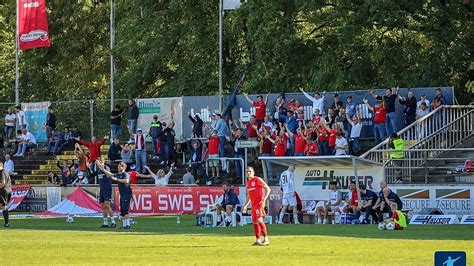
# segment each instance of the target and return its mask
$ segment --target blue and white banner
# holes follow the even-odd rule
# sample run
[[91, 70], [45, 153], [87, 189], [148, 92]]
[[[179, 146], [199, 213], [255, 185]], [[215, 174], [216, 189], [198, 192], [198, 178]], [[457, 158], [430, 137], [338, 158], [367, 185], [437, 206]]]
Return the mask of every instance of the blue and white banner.
[[51, 103], [49, 102], [38, 102], [36, 103], [22, 103], [22, 109], [25, 113], [26, 122], [27, 124], [27, 128], [30, 133], [34, 135], [37, 142], [47, 142], [46, 129], [46, 121], [48, 112], [48, 108]]

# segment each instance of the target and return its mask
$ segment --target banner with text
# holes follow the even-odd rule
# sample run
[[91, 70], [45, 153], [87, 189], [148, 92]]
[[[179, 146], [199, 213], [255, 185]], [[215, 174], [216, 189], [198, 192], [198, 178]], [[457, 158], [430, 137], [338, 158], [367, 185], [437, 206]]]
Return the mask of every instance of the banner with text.
[[176, 134], [176, 139], [182, 139], [182, 116], [183, 102], [181, 97], [172, 97], [170, 98], [157, 98], [137, 99], [137, 106], [139, 109], [139, 116], [137, 124], [137, 128], [141, 128], [144, 134], [147, 134], [151, 124], [154, 115], [158, 115], [158, 120], [162, 122], [166, 122], [168, 125], [172, 120], [175, 123], [174, 130]]
[[35, 103], [22, 103], [22, 109], [25, 113], [25, 116], [27, 124], [27, 128], [30, 133], [33, 134], [37, 142], [47, 142], [46, 129], [46, 121], [48, 110], [49, 105], [50, 107], [51, 102], [39, 102]]
[[413, 214], [419, 214], [421, 210], [435, 208], [439, 209], [446, 215], [468, 215], [474, 213], [472, 207], [474, 203], [474, 186], [438, 186], [434, 185], [428, 186], [391, 185], [390, 188], [399, 196], [403, 203], [403, 208], [413, 210]]
[[[314, 167], [305, 167], [297, 165], [295, 172], [295, 179], [294, 181], [295, 189], [298, 193], [302, 201], [306, 201], [313, 200], [317, 201], [322, 200], [329, 200], [329, 195], [330, 191], [329, 186], [329, 181], [336, 181], [343, 194], [347, 193], [350, 182], [355, 181], [353, 168], [350, 168], [318, 167], [316, 164]], [[380, 181], [382, 181], [384, 177], [384, 168], [381, 166], [375, 166], [375, 165], [369, 168], [358, 168], [357, 171], [359, 183], [367, 186], [367, 189], [374, 190], [378, 190]]]
[[46, 10], [46, 0], [17, 0], [18, 8], [18, 33], [19, 49], [22, 50], [31, 49], [41, 47], [50, 47], [50, 42]]
[[12, 196], [9, 203], [8, 204], [8, 210], [11, 211], [15, 210], [22, 202], [25, 198], [29, 191], [31, 187], [30, 185], [25, 185], [23, 186], [12, 186]]
[[[133, 193], [130, 205], [130, 213], [147, 215], [170, 214], [196, 214], [205, 209], [210, 205], [215, 204], [218, 197], [223, 195], [223, 189], [220, 187], [133, 187]], [[116, 210], [119, 210], [119, 194], [118, 189], [115, 189], [114, 201]], [[235, 187], [235, 192], [239, 195], [239, 189]]]

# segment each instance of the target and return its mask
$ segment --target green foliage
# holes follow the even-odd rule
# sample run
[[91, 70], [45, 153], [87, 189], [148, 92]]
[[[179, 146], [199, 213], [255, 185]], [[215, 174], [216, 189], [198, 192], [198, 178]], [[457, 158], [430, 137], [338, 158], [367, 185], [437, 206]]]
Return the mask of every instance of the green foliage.
[[[463, 104], [472, 101], [473, 73], [469, 68], [474, 62], [472, 57], [474, 38], [473, 24], [474, 1], [453, 1], [446, 5], [444, 1], [333, 0], [264, 0], [245, 3], [239, 9], [224, 12], [224, 88], [228, 93], [243, 70], [247, 68], [247, 78], [243, 91], [261, 93], [269, 91], [296, 91], [301, 85], [309, 90], [337, 90], [388, 87], [396, 85], [407, 87], [438, 86], [454, 86], [459, 99]], [[113, 51], [116, 61], [116, 98], [132, 97], [198, 95], [216, 95], [218, 90], [218, 1], [148, 0], [115, 0], [116, 28], [116, 44]], [[52, 47], [29, 50], [21, 53], [21, 101], [84, 99], [104, 99], [109, 97], [109, 1], [101, 0], [70, 1], [66, 6], [63, 1], [52, 0], [47, 2]], [[0, 95], [4, 101], [12, 101], [14, 93], [14, 42], [15, 10], [14, 1], [0, 4], [0, 70], [2, 74], [0, 81]]]

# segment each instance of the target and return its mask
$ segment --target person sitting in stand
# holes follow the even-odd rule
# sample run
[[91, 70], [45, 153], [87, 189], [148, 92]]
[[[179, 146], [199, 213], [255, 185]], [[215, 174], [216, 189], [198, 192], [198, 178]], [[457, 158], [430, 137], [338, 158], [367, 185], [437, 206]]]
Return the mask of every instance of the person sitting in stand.
[[154, 179], [156, 187], [157, 186], [164, 186], [168, 185], [169, 181], [169, 179], [173, 173], [174, 162], [170, 166], [168, 173], [165, 173], [164, 169], [159, 169], [156, 173], [156, 174], [152, 172], [150, 168], [148, 166], [144, 166], [147, 171], [149, 172], [149, 176]]
[[216, 205], [217, 219], [217, 224], [220, 224], [222, 221], [222, 211], [225, 211], [224, 216], [224, 220], [226, 224], [226, 226], [230, 226], [232, 222], [232, 212], [237, 204], [241, 204], [238, 197], [234, 190], [230, 186], [227, 182], [224, 182], [222, 186], [224, 191], [223, 198], [221, 202]]
[[110, 146], [108, 152], [108, 156], [109, 160], [114, 161], [122, 161], [121, 155], [122, 147], [121, 147], [119, 138], [116, 138], [112, 144]]
[[16, 154], [12, 156], [17, 156], [21, 157], [25, 156], [25, 155], [29, 150], [34, 148], [37, 147], [36, 139], [33, 134], [30, 133], [26, 128], [22, 128], [21, 131], [22, 132], [21, 137], [21, 141], [17, 154]]
[[59, 185], [61, 184], [61, 180], [60, 177], [53, 172], [49, 172], [48, 175], [48, 183], [54, 185]]

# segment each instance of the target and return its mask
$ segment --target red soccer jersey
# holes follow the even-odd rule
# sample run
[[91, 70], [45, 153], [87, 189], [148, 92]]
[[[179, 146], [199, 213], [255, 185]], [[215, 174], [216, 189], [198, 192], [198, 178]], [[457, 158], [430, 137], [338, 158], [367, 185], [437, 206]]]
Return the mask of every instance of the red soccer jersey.
[[374, 123], [378, 124], [383, 123], [385, 123], [386, 119], [386, 112], [385, 108], [379, 107], [375, 107], [373, 108], [374, 112]]
[[273, 145], [271, 141], [266, 138], [264, 138], [262, 142], [262, 153], [265, 154], [271, 154], [272, 152], [272, 145]]
[[285, 135], [282, 137], [280, 137], [280, 140], [275, 141], [274, 146], [274, 156], [285, 156], [287, 147], [287, 138]]
[[212, 137], [209, 137], [208, 152], [209, 155], [213, 155], [218, 154], [219, 141], [219, 137], [215, 136], [215, 137], [210, 136]]
[[265, 183], [260, 177], [254, 176], [254, 178], [247, 180], [246, 185], [249, 194], [248, 196], [252, 205], [252, 209], [255, 206], [263, 204], [263, 189], [265, 185]]
[[258, 125], [257, 123], [251, 124], [250, 123], [246, 125], [247, 130], [247, 134], [248, 138], [258, 138], [258, 135], [256, 130], [252, 127], [253, 125], [257, 126], [258, 129]]
[[358, 202], [357, 198], [358, 200], [357, 191], [355, 190], [351, 192], [351, 196], [350, 205], [357, 205], [358, 203]]
[[318, 123], [320, 123], [321, 119], [320, 115], [319, 117], [313, 117], [311, 121], [315, 124]]
[[255, 102], [254, 100], [253, 105], [256, 109], [255, 111], [255, 115], [256, 119], [261, 120], [263, 120], [266, 114], [266, 106], [265, 102], [261, 101], [262, 102]]
[[316, 143], [312, 142], [308, 144], [306, 144], [305, 149], [305, 155], [308, 156], [316, 156], [318, 152], [318, 147]]
[[335, 147], [336, 137], [337, 131], [332, 129], [329, 132], [329, 146], [331, 147]]
[[320, 126], [318, 130], [319, 136], [319, 142], [328, 140], [329, 137], [326, 128], [325, 128], [321, 126]]
[[304, 136], [296, 135], [295, 136], [295, 153], [304, 153], [306, 145], [306, 141]]
[[138, 183], [138, 179], [137, 175], [138, 173], [134, 170], [132, 170], [128, 172], [130, 176], [130, 180], [129, 178], [130, 184], [136, 184]]

